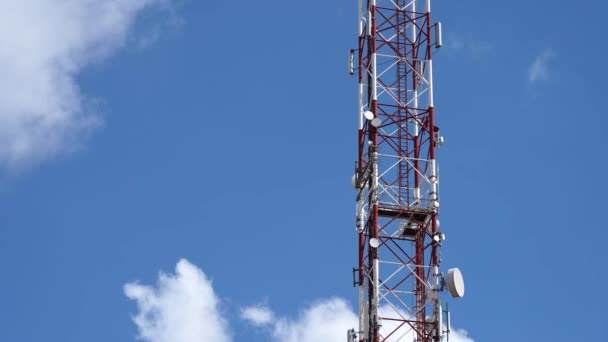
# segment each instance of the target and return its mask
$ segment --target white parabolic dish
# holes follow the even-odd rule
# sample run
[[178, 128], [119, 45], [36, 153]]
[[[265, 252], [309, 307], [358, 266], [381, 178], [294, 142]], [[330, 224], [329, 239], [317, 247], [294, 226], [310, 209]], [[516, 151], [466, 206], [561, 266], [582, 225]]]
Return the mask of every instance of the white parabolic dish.
[[446, 281], [446, 285], [450, 294], [455, 298], [459, 298], [464, 296], [465, 289], [463, 277], [461, 271], [457, 268], [453, 268], [448, 270]]
[[371, 120], [371, 125], [377, 128], [381, 126], [382, 124], [382, 120], [378, 118], [375, 118]]

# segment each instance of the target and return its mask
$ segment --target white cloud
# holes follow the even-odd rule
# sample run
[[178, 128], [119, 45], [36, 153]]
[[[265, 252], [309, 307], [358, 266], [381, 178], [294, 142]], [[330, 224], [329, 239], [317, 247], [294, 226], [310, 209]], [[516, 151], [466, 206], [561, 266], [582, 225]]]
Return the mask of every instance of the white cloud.
[[528, 83], [531, 84], [539, 81], [548, 79], [550, 73], [548, 68], [548, 64], [550, 60], [555, 55], [551, 49], [545, 49], [542, 53], [538, 55], [528, 69]]
[[253, 325], [258, 326], [262, 326], [270, 323], [275, 320], [274, 313], [267, 307], [260, 305], [252, 306], [241, 309], [241, 318], [252, 323]]
[[[244, 309], [261, 308], [266, 312], [270, 312], [274, 320], [270, 320], [266, 321], [266, 325], [270, 328], [269, 332], [273, 341], [288, 342], [327, 342], [342, 341], [346, 339], [346, 331], [356, 325], [358, 319], [344, 299], [336, 298], [326, 300], [317, 302], [306, 309], [295, 319], [279, 318], [267, 307], [252, 307]], [[247, 320], [259, 327], [258, 322], [247, 317], [243, 317]]]
[[450, 341], [455, 342], [474, 342], [474, 340], [468, 336], [468, 332], [466, 330], [462, 329], [455, 329], [457, 330], [452, 330], [450, 336]]
[[[228, 342], [232, 340], [230, 332], [234, 329], [219, 309], [219, 300], [213, 289], [210, 281], [200, 269], [185, 260], [180, 260], [177, 265], [175, 275], [160, 274], [157, 287], [146, 286], [133, 283], [125, 285], [125, 293], [127, 297], [136, 301], [138, 306], [138, 312], [133, 319], [139, 330], [139, 339], [148, 342]], [[293, 318], [279, 316], [266, 305], [258, 304], [240, 309], [240, 318], [259, 329], [258, 333], [265, 334], [267, 341], [282, 342], [326, 342], [345, 341], [347, 330], [358, 327], [357, 314], [345, 299], [338, 298], [330, 298], [312, 303]], [[464, 330], [453, 329], [449, 339], [453, 342], [474, 342]], [[392, 336], [391, 341], [412, 341], [413, 337], [410, 332], [403, 336]], [[385, 321], [382, 333], [386, 334], [390, 326], [390, 321]], [[388, 312], [388, 308], [381, 308], [381, 311]]]
[[90, 98], [82, 94], [75, 79], [79, 72], [89, 64], [103, 61], [125, 44], [138, 14], [145, 9], [167, 4], [172, 0], [21, 0], [17, 1], [1, 1], [0, 6], [0, 81], [0, 167], [19, 168], [39, 162], [59, 154], [77, 149], [86, 134], [101, 124], [101, 118]]
[[187, 261], [182, 259], [177, 263], [175, 275], [161, 273], [156, 288], [135, 283], [126, 284], [124, 290], [127, 297], [137, 302], [138, 308], [138, 313], [133, 319], [139, 330], [139, 339], [150, 342], [228, 342], [232, 340], [228, 330], [228, 326], [219, 309], [219, 300], [212, 287], [211, 282], [201, 270]]

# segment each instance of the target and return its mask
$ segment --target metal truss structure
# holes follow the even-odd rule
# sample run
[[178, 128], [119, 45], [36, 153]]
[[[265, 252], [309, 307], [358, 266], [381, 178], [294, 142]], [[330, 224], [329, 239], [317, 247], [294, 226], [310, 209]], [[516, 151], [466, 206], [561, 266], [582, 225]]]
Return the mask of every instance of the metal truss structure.
[[353, 184], [357, 191], [358, 268], [353, 270], [354, 285], [359, 289], [359, 331], [349, 330], [349, 340], [365, 342], [396, 341], [411, 341], [422, 342], [441, 341], [450, 330], [443, 325], [443, 309], [439, 293], [445, 289], [444, 275], [439, 271], [440, 257], [439, 250], [445, 236], [439, 231], [439, 178], [435, 152], [442, 140], [435, 122], [433, 99], [432, 48], [440, 45], [440, 28], [431, 23], [431, 0], [359, 0], [359, 42], [358, 51], [359, 111], [358, 153]]

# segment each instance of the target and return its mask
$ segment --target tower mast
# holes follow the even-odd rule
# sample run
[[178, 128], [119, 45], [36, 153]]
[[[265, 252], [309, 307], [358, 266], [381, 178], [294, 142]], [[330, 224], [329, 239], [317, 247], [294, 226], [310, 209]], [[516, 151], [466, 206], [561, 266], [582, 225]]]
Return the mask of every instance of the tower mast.
[[359, 32], [358, 59], [359, 102], [358, 158], [352, 183], [357, 191], [358, 266], [353, 281], [358, 288], [359, 306], [359, 328], [349, 331], [349, 340], [365, 342], [400, 341], [433, 342], [444, 338], [443, 309], [439, 294], [446, 286], [457, 298], [465, 293], [459, 269], [451, 269], [447, 278], [439, 271], [440, 257], [439, 250], [445, 236], [439, 229], [439, 178], [435, 152], [443, 140], [436, 125], [433, 98], [432, 48], [441, 46], [440, 24], [431, 24], [431, 0], [359, 0]]

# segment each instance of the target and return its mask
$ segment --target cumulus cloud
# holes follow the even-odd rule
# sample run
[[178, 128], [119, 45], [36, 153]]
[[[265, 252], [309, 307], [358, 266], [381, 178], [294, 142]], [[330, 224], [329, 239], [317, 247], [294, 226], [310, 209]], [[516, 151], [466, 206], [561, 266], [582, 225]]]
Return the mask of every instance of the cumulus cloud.
[[[311, 305], [307, 308], [295, 319], [282, 318], [278, 317], [268, 308], [259, 306], [247, 308], [244, 310], [255, 309], [263, 309], [264, 312], [270, 312], [269, 317], [274, 317], [274, 320], [267, 320], [265, 324], [270, 328], [269, 333], [273, 341], [288, 342], [328, 342], [341, 341], [345, 340], [347, 330], [355, 326], [358, 319], [345, 300], [338, 298], [331, 298], [331, 299], [320, 301]], [[247, 317], [241, 316], [256, 326], [260, 326], [259, 321]]]
[[182, 259], [178, 262], [174, 275], [161, 273], [156, 287], [141, 285], [137, 283], [129, 283], [124, 286], [124, 291], [127, 297], [137, 302], [138, 312], [133, 319], [139, 330], [139, 339], [150, 342], [228, 342], [232, 340], [228, 330], [228, 326], [219, 309], [219, 300], [213, 289], [211, 281], [202, 271], [186, 260]]
[[529, 66], [527, 75], [529, 84], [548, 79], [549, 75], [550, 75], [549, 71], [548, 64], [550, 60], [555, 55], [551, 49], [545, 49], [541, 54], [537, 55], [531, 65]]
[[167, 6], [171, 0], [21, 0], [17, 1], [1, 1], [0, 6], [0, 81], [0, 167], [19, 168], [39, 162], [59, 154], [77, 149], [88, 132], [99, 126], [102, 121], [91, 97], [82, 94], [75, 79], [79, 72], [89, 64], [99, 62], [109, 57], [125, 44], [138, 14], [148, 8]]
[[[156, 287], [130, 283], [124, 286], [125, 294], [137, 303], [138, 311], [133, 320], [137, 326], [140, 340], [150, 342], [232, 342], [230, 331], [234, 331], [234, 322], [228, 322], [219, 306], [220, 300], [207, 276], [198, 268], [185, 260], [180, 260], [177, 265], [175, 275], [161, 273]], [[257, 329], [267, 341], [280, 342], [326, 342], [345, 341], [347, 330], [358, 327], [357, 314], [345, 299], [335, 297], [317, 301], [307, 306], [294, 317], [279, 316], [264, 304], [257, 304], [240, 309], [240, 318]], [[474, 342], [464, 330], [453, 329], [449, 339], [453, 342]], [[387, 341], [413, 341], [412, 332], [406, 332], [399, 336], [391, 336]], [[391, 330], [390, 321], [385, 321], [381, 333], [385, 335]], [[381, 308], [381, 312], [389, 312], [389, 308]]]

